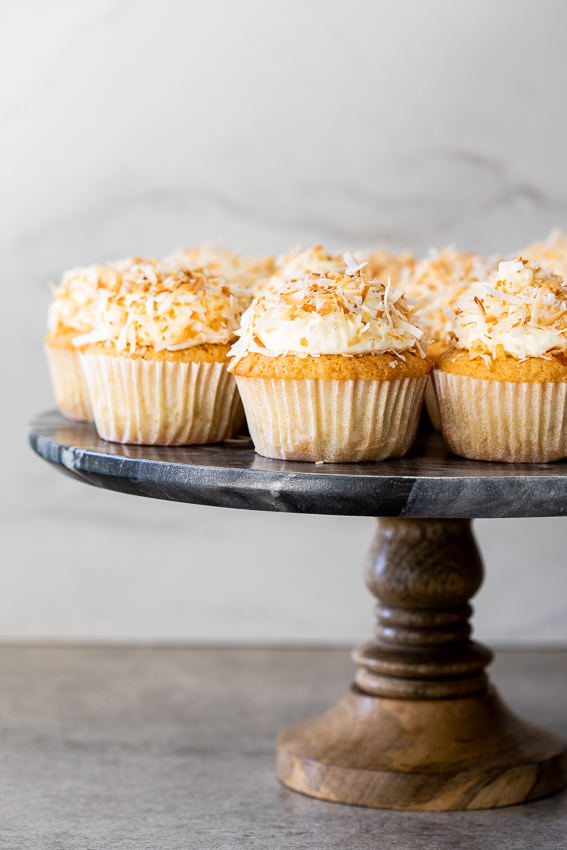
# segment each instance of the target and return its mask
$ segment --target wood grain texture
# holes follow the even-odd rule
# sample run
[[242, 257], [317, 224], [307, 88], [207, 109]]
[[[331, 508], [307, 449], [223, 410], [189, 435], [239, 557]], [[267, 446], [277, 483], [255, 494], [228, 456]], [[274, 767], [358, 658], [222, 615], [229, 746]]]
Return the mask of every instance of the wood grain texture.
[[291, 789], [322, 799], [379, 808], [443, 811], [500, 807], [542, 797], [562, 788], [567, 783], [567, 742], [560, 736], [521, 721], [504, 705], [483, 672], [492, 659], [491, 651], [470, 639], [470, 599], [482, 584], [482, 563], [468, 520], [381, 519], [367, 570], [368, 587], [378, 598], [376, 639], [357, 649], [352, 657], [360, 667], [352, 687], [335, 707], [320, 717], [299, 723], [281, 733], [277, 746], [278, 777]]
[[157, 498], [237, 508], [313, 513], [370, 515], [374, 511], [399, 519], [382, 519], [368, 572], [369, 587], [379, 600], [376, 639], [354, 652], [360, 668], [353, 689], [326, 715], [284, 730], [278, 741], [278, 776], [288, 787], [324, 799], [383, 808], [440, 810], [497, 807], [546, 796], [567, 783], [566, 743], [561, 737], [522, 722], [502, 705], [483, 672], [493, 656], [488, 649], [470, 639], [469, 601], [482, 582], [482, 564], [467, 521], [445, 517], [567, 515], [567, 465], [524, 465], [479, 463], [450, 457], [438, 434], [421, 435], [406, 458], [376, 464], [314, 464], [274, 461], [256, 456], [246, 440], [186, 449], [119, 446], [99, 440], [92, 426], [67, 422], [56, 412], [37, 417], [29, 432], [30, 445], [40, 456], [74, 478], [109, 489]]
[[524, 722], [511, 713], [492, 689], [481, 695], [459, 699], [427, 700], [403, 700], [368, 696], [353, 686], [335, 707], [320, 717], [299, 723], [283, 731], [277, 741], [277, 767], [280, 780], [292, 789], [321, 799], [378, 808], [439, 811], [493, 808], [540, 798], [562, 788], [567, 780], [566, 745], [562, 737]]
[[482, 561], [470, 527], [470, 520], [435, 520], [384, 518], [379, 520], [379, 528], [367, 567], [367, 586], [378, 599], [376, 639], [355, 651], [354, 660], [360, 667], [355, 680], [360, 689], [368, 694], [409, 699], [460, 697], [485, 691], [489, 683], [483, 669], [493, 660], [491, 651], [470, 639], [471, 628], [468, 621], [472, 611], [468, 601], [479, 589], [483, 578]]

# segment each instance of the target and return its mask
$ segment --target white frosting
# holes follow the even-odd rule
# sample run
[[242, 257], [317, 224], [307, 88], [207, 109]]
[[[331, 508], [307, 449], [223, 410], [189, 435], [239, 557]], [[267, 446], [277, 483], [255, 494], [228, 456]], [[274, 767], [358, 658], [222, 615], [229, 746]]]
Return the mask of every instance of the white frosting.
[[250, 302], [249, 291], [225, 280], [186, 269], [173, 270], [171, 266], [157, 261], [138, 261], [123, 272], [120, 287], [117, 291], [101, 290], [98, 295], [93, 330], [74, 339], [72, 344], [79, 346], [102, 341], [120, 351], [128, 349], [133, 354], [140, 348], [152, 347], [157, 351], [164, 350], [175, 351], [206, 343], [228, 343], [232, 341], [239, 326], [241, 314]]
[[427, 305], [420, 313], [419, 324], [424, 331], [427, 342], [438, 341], [449, 344], [454, 329], [455, 309], [458, 302], [466, 293], [469, 288], [468, 286], [458, 286], [435, 295]]
[[485, 263], [479, 255], [457, 252], [451, 246], [439, 251], [432, 249], [427, 257], [420, 260], [403, 282], [403, 288], [409, 298], [418, 299], [430, 296], [429, 304], [421, 310], [419, 322], [424, 331], [427, 342], [437, 340], [448, 343], [453, 330], [455, 305], [473, 282], [485, 279], [487, 271]]
[[397, 353], [412, 349], [422, 353], [418, 342], [424, 334], [413, 322], [410, 309], [401, 290], [381, 282], [368, 280], [365, 276], [353, 271], [352, 275], [310, 274], [300, 280], [293, 280], [256, 298], [242, 317], [241, 329], [236, 333], [240, 337], [229, 353], [235, 358], [232, 367], [249, 353], [256, 352], [270, 357], [291, 354], [301, 357], [335, 354], [349, 356], [374, 352], [390, 352]]
[[239, 252], [229, 250], [210, 243], [205, 243], [190, 249], [180, 247], [164, 260], [174, 268], [202, 269], [208, 274], [222, 277], [238, 285], [253, 288], [265, 281], [272, 274], [275, 265], [274, 258], [269, 255], [260, 257], [248, 257]]
[[288, 281], [300, 279], [311, 273], [325, 274], [327, 272], [340, 275], [344, 274], [347, 268], [344, 255], [326, 253], [321, 245], [305, 249], [297, 249], [278, 256], [275, 273], [257, 287], [255, 294], [259, 295], [272, 289], [278, 289]]
[[344, 257], [340, 254], [332, 254], [325, 252], [322, 246], [316, 246], [305, 250], [297, 250], [281, 256], [278, 260], [276, 275], [281, 282], [297, 279], [309, 273], [317, 273], [324, 274], [328, 272], [339, 274], [344, 274], [346, 267]]
[[48, 312], [48, 329], [51, 333], [72, 330], [78, 333], [84, 333], [92, 329], [94, 325], [98, 297], [100, 290], [117, 290], [121, 284], [121, 272], [133, 263], [134, 259], [126, 259], [104, 264], [75, 268], [65, 273], [59, 286], [53, 288], [53, 299]]
[[521, 257], [531, 262], [536, 262], [541, 266], [561, 275], [565, 279], [567, 279], [567, 237], [559, 230], [554, 230], [544, 242], [534, 243], [519, 252]]
[[567, 351], [567, 289], [563, 287], [563, 278], [535, 264], [516, 259], [508, 262], [501, 262], [489, 282], [476, 286], [458, 303], [458, 312], [455, 324], [455, 334], [460, 348], [468, 349], [471, 357], [483, 357], [489, 366], [492, 358], [501, 356], [502, 352], [520, 360], [532, 357], [544, 357]]
[[391, 283], [405, 290], [407, 281], [415, 268], [416, 261], [412, 253], [407, 251], [397, 254], [391, 252], [383, 248], [356, 250], [357, 257], [368, 262], [368, 266], [365, 272], [368, 277], [386, 282], [390, 278]]

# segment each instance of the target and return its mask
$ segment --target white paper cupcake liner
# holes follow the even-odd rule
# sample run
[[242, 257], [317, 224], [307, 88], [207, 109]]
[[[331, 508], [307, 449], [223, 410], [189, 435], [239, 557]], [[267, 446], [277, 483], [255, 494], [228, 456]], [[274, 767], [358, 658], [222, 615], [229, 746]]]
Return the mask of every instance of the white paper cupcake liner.
[[432, 376], [430, 374], [426, 387], [424, 401], [431, 423], [436, 430], [441, 430], [441, 422], [439, 408], [435, 392]]
[[502, 382], [494, 380], [485, 380], [434, 370], [435, 387], [440, 410], [443, 437], [453, 453], [467, 458], [490, 461], [517, 462], [548, 462], [567, 458], [567, 384], [558, 382]]
[[86, 382], [81, 365], [79, 350], [45, 344], [45, 350], [56, 402], [62, 414], [69, 419], [79, 421], [94, 422], [93, 415]]
[[375, 461], [405, 455], [415, 438], [427, 377], [388, 381], [365, 380], [287, 379], [271, 379], [237, 376], [238, 387], [244, 404], [249, 428], [257, 453], [267, 457], [289, 460], [337, 462]]
[[114, 442], [155, 445], [184, 445], [213, 443], [232, 437], [243, 421], [243, 410], [234, 378], [227, 370], [225, 363], [186, 362], [136, 359], [120, 356], [87, 353], [80, 356], [89, 390], [96, 428], [101, 438]]

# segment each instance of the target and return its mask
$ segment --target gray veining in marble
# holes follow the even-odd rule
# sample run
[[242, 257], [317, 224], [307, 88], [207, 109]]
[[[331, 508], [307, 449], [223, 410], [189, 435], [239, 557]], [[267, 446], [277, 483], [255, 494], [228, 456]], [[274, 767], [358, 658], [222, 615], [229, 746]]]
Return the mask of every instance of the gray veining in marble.
[[[164, 649], [8, 647], [0, 645], [0, 741], [1, 850], [300, 850], [554, 850], [567, 849], [567, 791], [531, 804], [490, 811], [438, 813], [401, 813], [338, 805], [305, 798], [278, 785], [274, 772], [274, 739], [282, 727], [325, 710], [339, 698], [354, 673], [347, 651], [311, 650]], [[494, 665], [494, 678], [505, 699], [526, 718], [567, 734], [567, 652], [502, 652]]]
[[315, 464], [272, 460], [256, 455], [250, 440], [241, 438], [214, 445], [171, 448], [113, 444], [99, 439], [93, 425], [69, 422], [55, 411], [38, 416], [30, 425], [29, 436], [31, 447], [43, 458], [77, 479], [107, 489], [155, 498], [216, 506], [254, 510], [343, 515], [421, 517], [496, 517], [567, 516], [567, 463], [539, 464], [506, 464], [469, 461], [449, 454], [438, 433], [420, 433], [409, 454], [403, 458], [377, 463], [341, 464]]

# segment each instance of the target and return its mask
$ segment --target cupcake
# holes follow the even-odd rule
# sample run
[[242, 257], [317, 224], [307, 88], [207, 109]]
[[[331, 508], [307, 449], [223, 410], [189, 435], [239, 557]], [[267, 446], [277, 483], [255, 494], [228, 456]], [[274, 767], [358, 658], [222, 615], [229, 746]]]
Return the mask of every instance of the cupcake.
[[250, 300], [248, 291], [201, 271], [172, 267], [156, 260], [135, 262], [123, 272], [119, 290], [100, 292], [93, 330], [73, 341], [83, 347], [80, 357], [90, 396], [96, 428], [101, 438], [122, 443], [176, 445], [211, 443], [230, 437], [242, 422], [243, 413], [234, 378], [227, 371], [227, 355], [242, 313]]
[[[486, 267], [481, 257], [475, 254], [458, 252], [452, 247], [447, 247], [439, 251], [432, 249], [427, 256], [418, 261], [400, 284], [406, 293], [411, 304], [425, 299], [425, 305], [420, 312], [419, 325], [425, 333], [427, 355], [434, 361], [452, 345], [456, 303], [466, 292], [473, 282], [486, 279]], [[425, 401], [430, 420], [436, 429], [440, 429], [440, 418], [431, 379], [426, 388]]]
[[552, 270], [567, 280], [567, 239], [563, 233], [559, 230], [554, 230], [544, 242], [536, 242], [519, 252], [522, 258], [530, 262], [536, 262], [542, 267]]
[[420, 312], [420, 327], [424, 330], [428, 356], [434, 360], [450, 347], [453, 341], [452, 336], [455, 315], [454, 311], [456, 303], [461, 299], [473, 282], [486, 280], [486, 265], [478, 254], [457, 252], [450, 246], [439, 251], [432, 249], [427, 256], [416, 263], [412, 271], [404, 281], [403, 288], [408, 298], [417, 301], [426, 298], [428, 303]]
[[519, 258], [508, 262], [501, 262], [480, 294], [471, 293], [458, 304], [454, 331], [457, 344], [437, 361], [433, 375], [440, 412], [443, 435], [452, 453], [471, 459], [516, 462], [546, 462], [567, 458], [567, 292], [561, 276]]
[[275, 260], [273, 256], [269, 255], [254, 257], [248, 257], [239, 252], [221, 248], [213, 244], [205, 243], [190, 249], [179, 248], [170, 255], [165, 261], [175, 268], [203, 269], [205, 273], [225, 278], [230, 282], [253, 291], [274, 273], [275, 267]]
[[[310, 273], [317, 273], [324, 274], [328, 272], [338, 274], [344, 274], [347, 268], [345, 257], [341, 254], [335, 254], [326, 252], [321, 244], [307, 249], [295, 249], [279, 256], [276, 262], [276, 266], [273, 274], [262, 282], [255, 290], [257, 296], [272, 289], [276, 290], [291, 280], [296, 280], [304, 277]], [[353, 260], [353, 265], [357, 264]]]
[[361, 266], [354, 266], [346, 274], [312, 273], [258, 296], [243, 316], [238, 342], [230, 350], [232, 357], [229, 369], [236, 377], [256, 451], [263, 456], [288, 460], [335, 462], [375, 461], [405, 455], [415, 438], [425, 386], [432, 365], [418, 343], [424, 333], [416, 327], [402, 291], [360, 274]]
[[87, 388], [79, 358], [79, 349], [74, 343], [75, 338], [93, 330], [98, 297], [101, 290], [116, 290], [120, 285], [120, 270], [131, 261], [119, 262], [73, 269], [65, 273], [59, 286], [53, 288], [53, 298], [48, 315], [48, 330], [45, 340], [45, 349], [55, 397], [61, 413], [68, 419], [93, 422], [92, 411]]
[[405, 283], [412, 273], [415, 266], [416, 261], [412, 253], [408, 251], [399, 254], [393, 253], [385, 249], [380, 248], [371, 251], [357, 252], [357, 257], [369, 262], [365, 272], [368, 277], [385, 281], [389, 278], [392, 285], [405, 289]]

